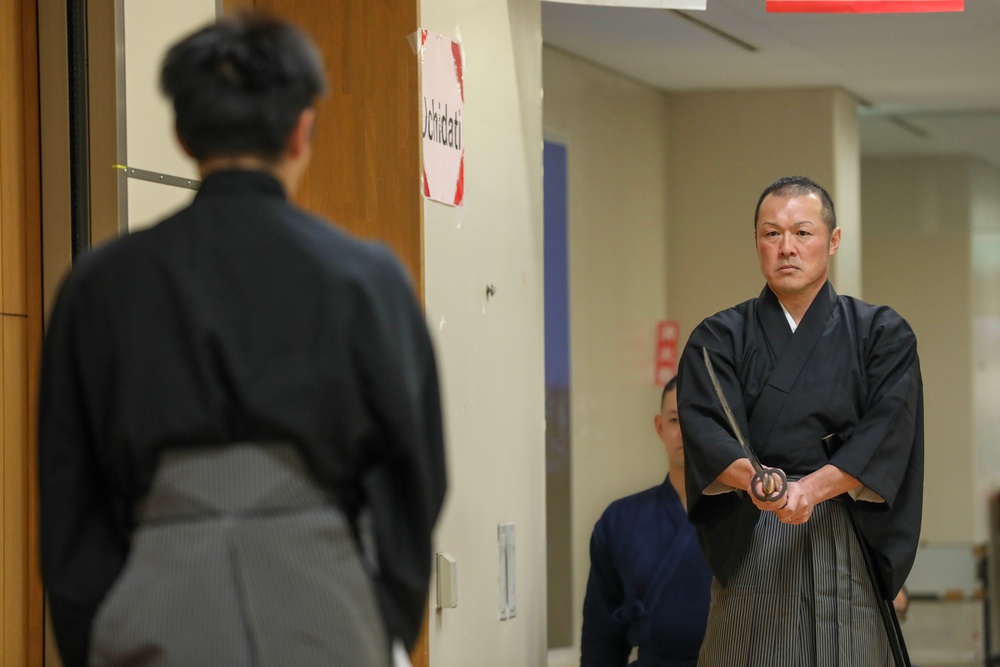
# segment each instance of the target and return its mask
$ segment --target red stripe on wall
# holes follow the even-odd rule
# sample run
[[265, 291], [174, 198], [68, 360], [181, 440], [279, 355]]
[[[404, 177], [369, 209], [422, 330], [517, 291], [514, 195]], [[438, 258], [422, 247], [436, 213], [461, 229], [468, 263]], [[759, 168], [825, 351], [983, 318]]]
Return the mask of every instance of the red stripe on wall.
[[964, 0], [766, 0], [766, 11], [774, 13], [905, 13], [928, 12], [957, 12], [964, 11]]

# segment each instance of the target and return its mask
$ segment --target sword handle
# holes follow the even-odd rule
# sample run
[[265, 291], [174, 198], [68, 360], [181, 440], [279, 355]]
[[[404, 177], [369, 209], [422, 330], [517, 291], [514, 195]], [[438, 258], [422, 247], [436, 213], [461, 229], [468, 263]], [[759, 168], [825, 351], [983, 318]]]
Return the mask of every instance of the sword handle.
[[[787, 476], [780, 468], [762, 468], [756, 471], [751, 481], [750, 489], [755, 498], [763, 502], [776, 502], [785, 496], [787, 489]], [[757, 486], [758, 480], [761, 484], [762, 493], [758, 493]]]

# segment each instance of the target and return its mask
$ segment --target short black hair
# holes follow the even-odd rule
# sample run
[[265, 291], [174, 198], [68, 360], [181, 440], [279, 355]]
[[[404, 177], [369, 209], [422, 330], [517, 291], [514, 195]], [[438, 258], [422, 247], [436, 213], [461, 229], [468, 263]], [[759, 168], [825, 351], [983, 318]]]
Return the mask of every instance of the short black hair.
[[668, 381], [665, 385], [661, 394], [661, 400], [660, 407], [662, 412], [663, 404], [664, 404], [666, 395], [671, 391], [675, 390], [677, 386], [678, 378], [677, 374]]
[[296, 27], [258, 12], [241, 12], [226, 17], [193, 33], [170, 48], [161, 67], [160, 88], [173, 103], [178, 134], [188, 150], [196, 160], [218, 157], [254, 156], [272, 162], [279, 158], [302, 111], [312, 106], [324, 89], [324, 71], [320, 56], [312, 42]]
[[821, 216], [831, 235], [836, 228], [836, 214], [833, 201], [827, 190], [809, 178], [802, 176], [787, 176], [778, 179], [764, 189], [758, 200], [754, 216], [754, 227], [756, 231], [761, 204], [767, 196], [773, 194], [779, 197], [787, 198], [803, 196], [814, 194], [821, 200]]

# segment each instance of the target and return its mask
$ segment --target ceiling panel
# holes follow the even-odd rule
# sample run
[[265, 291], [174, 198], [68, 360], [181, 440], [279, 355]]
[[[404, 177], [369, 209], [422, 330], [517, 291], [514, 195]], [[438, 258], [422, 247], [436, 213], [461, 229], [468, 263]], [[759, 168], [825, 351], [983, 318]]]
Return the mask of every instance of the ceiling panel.
[[[543, 3], [543, 34], [546, 43], [668, 92], [695, 90], [835, 86], [851, 91], [867, 104], [862, 119], [863, 152], [883, 154], [942, 151], [974, 154], [1000, 166], [1000, 0], [966, 0], [966, 12], [883, 15], [826, 15], [766, 14], [763, 0], [708, 0], [707, 11], [684, 13], [705, 25], [699, 25], [669, 10], [612, 8]], [[900, 128], [899, 118], [923, 128], [921, 137]]]

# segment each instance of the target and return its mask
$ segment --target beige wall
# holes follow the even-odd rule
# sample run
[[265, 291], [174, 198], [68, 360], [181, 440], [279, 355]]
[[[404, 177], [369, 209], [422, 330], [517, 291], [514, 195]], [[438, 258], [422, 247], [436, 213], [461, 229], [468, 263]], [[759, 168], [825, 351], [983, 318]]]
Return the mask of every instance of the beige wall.
[[[174, 0], [169, 3], [155, 3], [127, 0], [124, 5], [127, 166], [190, 179], [199, 178], [195, 163], [181, 151], [173, 130], [173, 113], [168, 101], [159, 91], [159, 71], [168, 47], [183, 36], [213, 20], [216, 14], [216, 0]], [[129, 178], [128, 182], [128, 228], [133, 231], [157, 222], [166, 215], [190, 203], [195, 193], [191, 190]]]
[[832, 137], [833, 174], [829, 185], [824, 184], [834, 198], [838, 225], [842, 230], [842, 241], [831, 266], [831, 279], [838, 292], [860, 298], [864, 298], [863, 289], [862, 249], [863, 241], [861, 208], [860, 133], [856, 98], [838, 91], [832, 95]]
[[842, 246], [832, 270], [832, 281], [840, 293], [852, 294], [860, 284], [859, 182], [856, 174], [859, 157], [858, 127], [852, 97], [837, 89], [814, 90], [686, 93], [671, 95], [669, 187], [671, 191], [669, 242], [669, 301], [674, 318], [680, 320], [683, 340], [704, 317], [757, 295], [764, 284], [756, 259], [753, 232], [753, 210], [762, 188], [780, 176], [795, 174], [811, 177], [829, 190], [838, 208], [838, 223], [844, 228]]
[[[652, 382], [655, 323], [672, 315], [667, 307], [666, 233], [667, 211], [667, 96], [546, 46], [543, 52], [544, 118], [546, 137], [567, 146], [569, 206], [568, 216], [571, 365], [572, 596], [574, 647], [579, 645], [582, 603], [589, 569], [589, 539], [594, 524], [610, 501], [662, 482], [667, 470], [666, 458], [652, 426], [660, 391]], [[575, 649], [553, 659], [552, 664], [573, 664]]]
[[975, 538], [973, 460], [973, 293], [970, 160], [964, 158], [870, 158], [863, 161], [864, 268], [866, 301], [890, 304], [909, 321], [917, 336], [924, 384], [925, 418], [926, 487], [922, 538], [930, 542], [971, 542]]
[[[458, 564], [458, 608], [435, 610], [432, 596], [429, 628], [431, 664], [435, 667], [463, 667], [474, 664], [531, 666], [544, 665], [546, 648], [544, 403], [542, 239], [541, 16], [538, 0], [487, 0], [471, 3], [454, 0], [423, 0], [420, 4], [420, 26], [465, 42], [465, 206], [453, 208], [426, 200], [424, 206], [425, 297], [428, 321], [435, 335], [444, 392], [450, 490], [436, 537], [436, 549], [450, 553]], [[502, 522], [516, 523], [517, 617], [498, 621], [498, 524]], [[486, 299], [486, 284], [496, 285], [496, 295]]]

